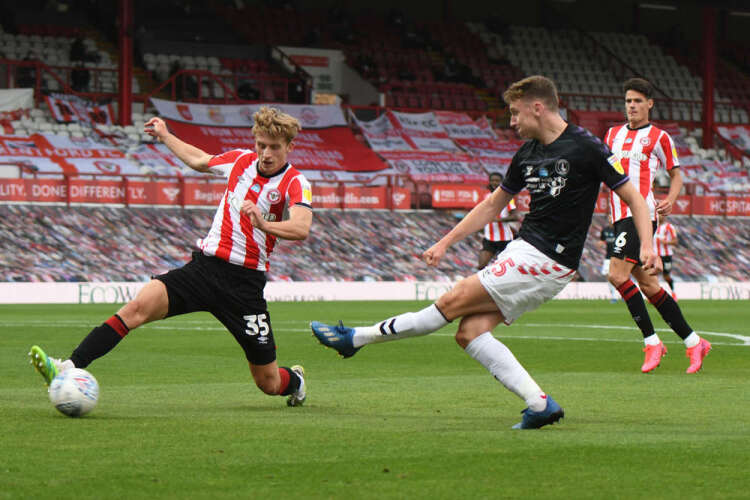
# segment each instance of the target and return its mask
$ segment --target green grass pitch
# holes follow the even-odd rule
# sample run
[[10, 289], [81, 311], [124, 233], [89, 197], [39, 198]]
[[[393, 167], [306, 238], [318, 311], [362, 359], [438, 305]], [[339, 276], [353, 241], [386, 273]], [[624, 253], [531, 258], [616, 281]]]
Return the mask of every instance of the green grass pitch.
[[283, 398], [266, 396], [254, 387], [241, 349], [215, 319], [206, 314], [187, 315], [147, 325], [131, 333], [113, 352], [89, 366], [102, 387], [99, 404], [90, 415], [76, 420], [59, 414], [48, 401], [45, 385], [25, 357], [31, 344], [39, 344], [51, 355], [66, 356], [89, 331], [116, 310], [117, 306], [0, 306], [0, 498], [618, 498], [749, 498], [750, 486], [750, 333], [747, 301], [681, 301], [688, 322], [715, 345], [700, 374], [688, 376], [684, 346], [649, 305], [650, 314], [669, 352], [653, 375], [640, 374], [642, 341], [623, 303], [552, 301], [508, 327], [498, 327], [493, 334], [505, 342], [539, 383], [565, 408], [566, 417], [560, 424], [533, 431], [512, 431], [525, 404], [505, 389], [453, 342], [454, 324], [430, 336], [366, 347], [347, 361], [317, 343], [307, 326], [311, 319], [361, 325], [428, 305], [414, 302], [273, 303], [269, 306], [281, 365], [305, 364], [309, 397], [305, 407], [288, 409]]

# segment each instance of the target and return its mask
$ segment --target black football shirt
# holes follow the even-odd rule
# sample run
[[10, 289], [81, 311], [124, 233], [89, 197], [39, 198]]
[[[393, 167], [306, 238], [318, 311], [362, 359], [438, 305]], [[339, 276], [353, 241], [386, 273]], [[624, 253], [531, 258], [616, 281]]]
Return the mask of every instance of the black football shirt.
[[535, 139], [525, 142], [514, 156], [502, 186], [504, 190], [514, 195], [526, 188], [530, 192], [530, 212], [524, 217], [519, 233], [520, 237], [557, 262], [571, 269], [577, 270], [602, 181], [613, 190], [629, 180], [616, 158], [605, 144], [585, 129], [569, 124], [560, 136], [550, 144], [544, 145]]

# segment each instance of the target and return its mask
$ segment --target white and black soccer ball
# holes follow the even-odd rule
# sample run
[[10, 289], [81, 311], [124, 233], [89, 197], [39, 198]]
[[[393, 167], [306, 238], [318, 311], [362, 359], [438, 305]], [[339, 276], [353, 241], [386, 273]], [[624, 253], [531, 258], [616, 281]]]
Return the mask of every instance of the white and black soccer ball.
[[86, 370], [77, 368], [71, 368], [63, 372], [54, 378], [49, 387], [49, 394], [50, 400], [57, 410], [70, 417], [78, 417], [87, 414], [96, 406], [99, 395], [99, 385], [94, 376]]

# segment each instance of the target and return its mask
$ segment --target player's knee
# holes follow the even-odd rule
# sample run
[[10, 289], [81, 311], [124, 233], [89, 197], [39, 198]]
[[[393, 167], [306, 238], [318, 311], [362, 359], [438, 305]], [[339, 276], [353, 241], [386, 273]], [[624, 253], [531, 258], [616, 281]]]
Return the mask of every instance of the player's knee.
[[629, 274], [610, 269], [610, 270], [607, 276], [608, 281], [614, 286], [618, 287], [624, 283], [629, 279]]
[[458, 329], [455, 335], [455, 341], [462, 349], [466, 349], [467, 345], [482, 333], [478, 332], [472, 329], [470, 329], [461, 324]]
[[458, 345], [464, 350], [472, 340], [469, 336], [466, 331], [459, 329], [455, 335], [455, 340]]
[[651, 297], [658, 293], [661, 288], [657, 280], [647, 280], [649, 281], [639, 282], [639, 286], [641, 290], [647, 297]]
[[118, 312], [118, 314], [130, 330], [136, 328], [146, 322], [148, 318], [148, 304], [142, 298], [136, 297], [121, 308]]

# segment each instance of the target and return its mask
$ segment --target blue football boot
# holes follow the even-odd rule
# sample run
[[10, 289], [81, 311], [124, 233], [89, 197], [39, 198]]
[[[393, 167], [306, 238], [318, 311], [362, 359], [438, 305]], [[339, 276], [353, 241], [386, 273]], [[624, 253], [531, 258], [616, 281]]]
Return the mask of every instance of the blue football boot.
[[527, 408], [522, 411], [523, 416], [522, 421], [512, 427], [514, 429], [537, 429], [549, 424], [553, 424], [564, 417], [564, 411], [556, 401], [551, 396], [547, 395], [547, 403], [546, 407], [543, 411], [537, 412], [531, 410]]
[[353, 346], [353, 341], [354, 329], [344, 326], [340, 320], [338, 325], [330, 325], [315, 321], [311, 321], [310, 326], [314, 335], [322, 345], [335, 349], [343, 358], [348, 358], [354, 355], [360, 349]]

